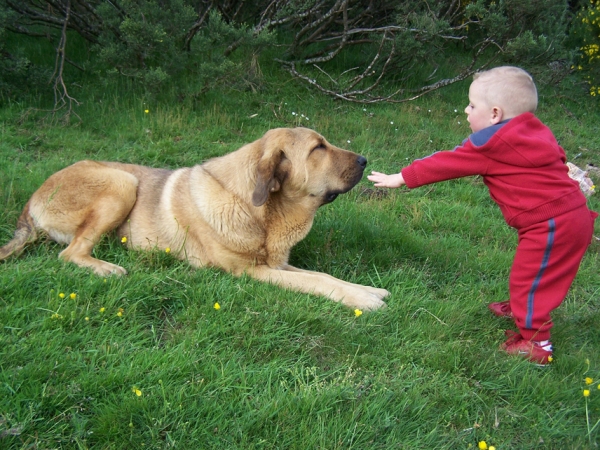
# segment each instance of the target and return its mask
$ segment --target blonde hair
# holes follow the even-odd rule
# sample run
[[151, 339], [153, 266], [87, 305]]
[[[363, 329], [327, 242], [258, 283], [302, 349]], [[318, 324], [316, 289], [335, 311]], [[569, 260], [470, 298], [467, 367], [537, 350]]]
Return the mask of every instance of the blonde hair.
[[537, 90], [531, 75], [521, 68], [510, 66], [501, 66], [485, 71], [476, 73], [473, 78], [483, 89], [484, 94], [489, 106], [499, 106], [503, 111], [506, 117], [513, 117], [526, 112], [535, 112], [538, 101]]

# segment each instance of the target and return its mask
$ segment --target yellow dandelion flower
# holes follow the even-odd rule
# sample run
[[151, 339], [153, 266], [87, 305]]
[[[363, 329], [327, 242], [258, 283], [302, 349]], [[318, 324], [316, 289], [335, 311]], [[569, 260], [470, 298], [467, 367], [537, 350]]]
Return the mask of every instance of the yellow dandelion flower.
[[220, 310], [221, 307], [219, 303], [217, 302], [216, 302], [213, 307], [214, 307], [215, 310]]
[[495, 446], [489, 446], [489, 450], [496, 450]]
[[142, 391], [138, 388], [135, 386], [132, 388], [132, 392], [136, 394], [135, 395], [139, 397], [142, 396]]
[[171, 251], [170, 247], [167, 247], [165, 250], [166, 253], [170, 253]]
[[148, 114], [149, 113], [149, 109], [146, 109], [145, 108], [144, 113]]
[[127, 237], [125, 236], [124, 236], [121, 238], [121, 242], [124, 243], [128, 242], [127, 241]]
[[59, 298], [63, 299], [64, 297], [65, 299], [65, 294], [61, 292], [61, 293], [58, 294]]
[[588, 385], [592, 384], [594, 380], [590, 377], [586, 377], [585, 380], [586, 385]]
[[359, 309], [355, 309], [354, 312], [355, 316], [358, 317], [364, 313]]
[[481, 450], [488, 450], [488, 446], [486, 442], [484, 441], [480, 441], [478, 444], [478, 448]]
[[71, 298], [69, 299], [75, 300], [77, 296], [77, 294], [75, 293], [71, 293], [69, 297]]
[[99, 310], [100, 313], [104, 313], [105, 311], [105, 307], [101, 307]]
[[553, 361], [553, 357], [552, 356], [548, 356], [548, 362], [552, 362]]
[[583, 391], [583, 396], [585, 397], [589, 397], [590, 395], [590, 390], [586, 389], [584, 390]]
[[117, 314], [115, 314], [119, 317], [122, 317], [124, 312], [124, 309], [123, 308], [119, 308]]
[[85, 319], [85, 321], [89, 321], [90, 320], [88, 316], [86, 316]]

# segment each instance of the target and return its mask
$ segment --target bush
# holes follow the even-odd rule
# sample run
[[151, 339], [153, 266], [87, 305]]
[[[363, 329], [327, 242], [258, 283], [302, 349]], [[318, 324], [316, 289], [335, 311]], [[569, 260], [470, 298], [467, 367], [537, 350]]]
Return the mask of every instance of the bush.
[[[61, 46], [66, 54], [65, 64], [82, 69], [101, 78], [109, 79], [116, 75], [135, 80], [151, 93], [159, 92], [169, 82], [173, 82], [185, 75], [188, 80], [195, 80], [199, 91], [209, 90], [215, 83], [234, 84], [244, 78], [244, 72], [253, 62], [254, 55], [273, 42], [273, 36], [267, 29], [260, 33], [245, 24], [223, 18], [227, 10], [210, 6], [199, 13], [191, 0], [154, 0], [143, 2], [128, 0], [107, 2], [95, 0], [60, 0], [49, 2], [26, 0], [19, 3], [0, 0], [0, 33], [15, 35], [26, 35], [34, 39], [50, 40], [56, 48], [56, 55], [47, 54], [46, 63], [50, 69], [63, 55]], [[0, 62], [0, 82], [4, 80], [5, 91], [13, 76], [23, 77], [29, 62], [26, 57], [20, 58], [14, 55], [26, 54], [29, 44], [21, 38], [8, 51], [0, 44], [3, 58]], [[245, 59], [234, 57], [235, 49], [249, 57]], [[55, 67], [55, 76], [63, 76]]]
[[13, 19], [13, 15], [0, 9], [0, 96], [4, 99], [12, 99], [20, 97], [27, 92], [40, 86], [45, 86], [50, 78], [50, 72], [47, 68], [41, 67], [33, 63], [26, 53], [25, 48], [21, 47], [10, 51], [7, 48], [7, 31], [3, 25]]
[[589, 87], [589, 94], [592, 96], [600, 96], [600, 0], [590, 0], [589, 5], [587, 5], [580, 10], [573, 22], [573, 36], [579, 51], [575, 63], [572, 68], [582, 73]]
[[[20, 0], [0, 0], [0, 16], [7, 31], [46, 38], [64, 43], [67, 29], [80, 35], [91, 46], [79, 62], [66, 58], [65, 63], [74, 63], [102, 77], [117, 75], [134, 79], [151, 92], [159, 92], [167, 83], [200, 94], [219, 84], [252, 84], [258, 55], [267, 47], [273, 48], [273, 58], [299, 80], [333, 97], [358, 102], [405, 101], [467, 78], [477, 71], [501, 62], [521, 65], [532, 72], [533, 67], [547, 69], [549, 62], [568, 60], [565, 41], [569, 18], [569, 6], [566, 0], [504, 1], [475, 0], [426, 2], [379, 0], [308, 0], [197, 2], [190, 0], [115, 0], [108, 2], [97, 0]], [[62, 47], [72, 56], [73, 46]], [[60, 44], [56, 54], [63, 56]]]

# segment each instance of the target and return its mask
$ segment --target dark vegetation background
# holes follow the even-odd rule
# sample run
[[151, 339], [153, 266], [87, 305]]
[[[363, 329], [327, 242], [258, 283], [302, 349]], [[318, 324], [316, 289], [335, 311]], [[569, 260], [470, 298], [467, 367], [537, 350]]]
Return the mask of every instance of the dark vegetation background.
[[81, 90], [99, 89], [119, 78], [132, 80], [149, 96], [165, 93], [192, 100], [218, 86], [258, 89], [262, 86], [261, 62], [270, 61], [287, 71], [291, 77], [326, 95], [354, 102], [404, 101], [467, 78], [477, 70], [502, 63], [521, 65], [529, 69], [540, 83], [558, 83], [575, 70], [581, 71], [589, 92], [599, 84], [597, 2], [591, 1], [538, 0], [528, 1], [447, 0], [432, 2], [423, 1], [347, 0], [232, 0], [223, 2], [178, 0], [147, 1], [117, 0], [1, 0], [0, 6], [0, 90], [4, 101], [28, 94], [53, 92], [55, 108], [65, 107], [71, 113]]

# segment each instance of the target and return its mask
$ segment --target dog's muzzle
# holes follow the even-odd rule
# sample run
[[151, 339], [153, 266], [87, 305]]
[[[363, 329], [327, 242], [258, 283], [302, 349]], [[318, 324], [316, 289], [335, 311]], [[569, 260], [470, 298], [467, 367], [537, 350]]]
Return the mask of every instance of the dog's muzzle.
[[347, 189], [342, 190], [330, 191], [324, 196], [322, 205], [330, 203], [334, 201], [339, 195], [347, 192], [351, 190], [361, 179], [363, 175], [364, 170], [367, 164], [367, 159], [360, 155], [358, 155], [356, 161], [358, 167], [355, 167], [353, 174], [349, 176], [349, 183]]

